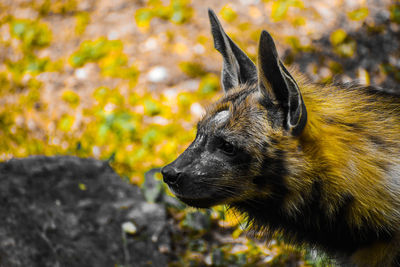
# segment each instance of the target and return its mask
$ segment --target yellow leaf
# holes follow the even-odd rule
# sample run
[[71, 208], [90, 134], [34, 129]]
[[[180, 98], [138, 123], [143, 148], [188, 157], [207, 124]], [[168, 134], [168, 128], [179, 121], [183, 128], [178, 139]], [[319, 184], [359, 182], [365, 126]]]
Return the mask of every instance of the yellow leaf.
[[80, 99], [79, 95], [75, 92], [72, 90], [71, 90], [68, 89], [63, 92], [61, 97], [63, 101], [64, 101], [70, 105], [71, 107], [75, 107], [79, 105]]
[[275, 21], [279, 21], [285, 19], [285, 18], [290, 7], [303, 8], [304, 8], [304, 3], [300, 0], [278, 0], [273, 2], [272, 7], [271, 18]]
[[330, 35], [330, 40], [332, 44], [333, 45], [335, 46], [339, 44], [343, 43], [347, 36], [347, 34], [343, 29], [339, 29], [335, 31]]
[[78, 185], [80, 190], [85, 191], [87, 190], [87, 188], [85, 184], [83, 183], [79, 183], [79, 185]]
[[369, 14], [369, 9], [365, 7], [363, 8], [357, 9], [353, 11], [347, 13], [348, 17], [352, 20], [358, 21], [360, 20], [364, 20]]
[[70, 130], [72, 126], [74, 121], [74, 117], [70, 115], [66, 114], [64, 114], [58, 123], [58, 129], [60, 129], [62, 131], [66, 132]]
[[219, 13], [224, 20], [228, 22], [232, 22], [233, 21], [237, 18], [237, 14], [236, 11], [233, 10], [229, 4], [228, 4], [224, 6], [223, 7]]

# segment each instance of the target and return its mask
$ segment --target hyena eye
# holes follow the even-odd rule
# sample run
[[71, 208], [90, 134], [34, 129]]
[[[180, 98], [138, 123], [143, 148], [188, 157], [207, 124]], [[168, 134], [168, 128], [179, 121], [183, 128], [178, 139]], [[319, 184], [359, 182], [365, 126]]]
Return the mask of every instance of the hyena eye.
[[221, 138], [219, 141], [218, 145], [218, 149], [222, 151], [223, 153], [227, 155], [232, 156], [236, 153], [236, 149], [235, 146]]

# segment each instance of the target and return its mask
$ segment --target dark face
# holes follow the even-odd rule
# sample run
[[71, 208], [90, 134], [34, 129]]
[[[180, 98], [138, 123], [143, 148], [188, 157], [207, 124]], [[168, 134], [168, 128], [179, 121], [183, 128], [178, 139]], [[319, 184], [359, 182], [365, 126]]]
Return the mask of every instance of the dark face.
[[[239, 88], [230, 92], [222, 99], [208, 110], [208, 113], [198, 125], [197, 134], [195, 140], [177, 159], [162, 169], [164, 180], [175, 195], [188, 205], [204, 208], [220, 204], [229, 204], [236, 201], [242, 201], [255, 196], [268, 194], [268, 189], [259, 186], [261, 172], [268, 177], [268, 170], [263, 170], [266, 155], [273, 152], [271, 144], [271, 136], [267, 133], [274, 131], [267, 120], [263, 120], [267, 115], [267, 110], [259, 103], [260, 95], [254, 86], [253, 90], [248, 88]], [[266, 167], [273, 169], [272, 165]]]
[[239, 194], [238, 189], [232, 182], [232, 177], [243, 177], [247, 175], [247, 166], [252, 160], [251, 156], [232, 138], [226, 136], [227, 131], [226, 127], [229, 120], [229, 111], [225, 110], [217, 113], [213, 118], [208, 118], [199, 123], [196, 137], [192, 144], [173, 162], [163, 168], [162, 173], [165, 181], [169, 186], [172, 192], [180, 199], [189, 205], [197, 207], [204, 208], [219, 204], [225, 203], [235, 195]]

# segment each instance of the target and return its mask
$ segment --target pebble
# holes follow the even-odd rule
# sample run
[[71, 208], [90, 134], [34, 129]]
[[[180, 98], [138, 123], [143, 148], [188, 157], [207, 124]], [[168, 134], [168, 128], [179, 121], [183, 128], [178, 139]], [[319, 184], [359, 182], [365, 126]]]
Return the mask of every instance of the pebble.
[[147, 79], [151, 82], [157, 83], [162, 82], [166, 80], [168, 76], [168, 72], [166, 68], [162, 66], [155, 66], [157, 67], [153, 67], [149, 72], [147, 76]]
[[82, 80], [86, 79], [88, 75], [87, 74], [87, 70], [84, 68], [79, 68], [78, 70], [77, 68], [74, 74], [77, 79]]
[[137, 231], [137, 227], [131, 222], [124, 222], [121, 227], [122, 227], [122, 230], [126, 233], [131, 234], [135, 234]]

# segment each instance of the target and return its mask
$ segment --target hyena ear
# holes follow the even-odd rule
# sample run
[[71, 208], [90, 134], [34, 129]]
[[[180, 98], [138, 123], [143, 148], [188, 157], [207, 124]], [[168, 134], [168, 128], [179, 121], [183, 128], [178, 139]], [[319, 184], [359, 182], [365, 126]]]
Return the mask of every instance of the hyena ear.
[[280, 60], [273, 40], [269, 33], [264, 30], [261, 34], [258, 52], [258, 59], [257, 63], [258, 73], [258, 83], [259, 89], [265, 98], [282, 109], [285, 115], [284, 124], [284, 128], [295, 136], [300, 135], [307, 122], [307, 111], [298, 86], [296, 82]]
[[257, 81], [257, 72], [255, 64], [251, 60], [229, 37], [224, 31], [215, 13], [210, 9], [208, 10], [211, 27], [212, 34], [214, 39], [214, 47], [222, 54], [223, 60], [223, 68], [221, 76], [222, 84], [225, 93], [229, 91], [232, 88], [241, 84], [255, 82]]

